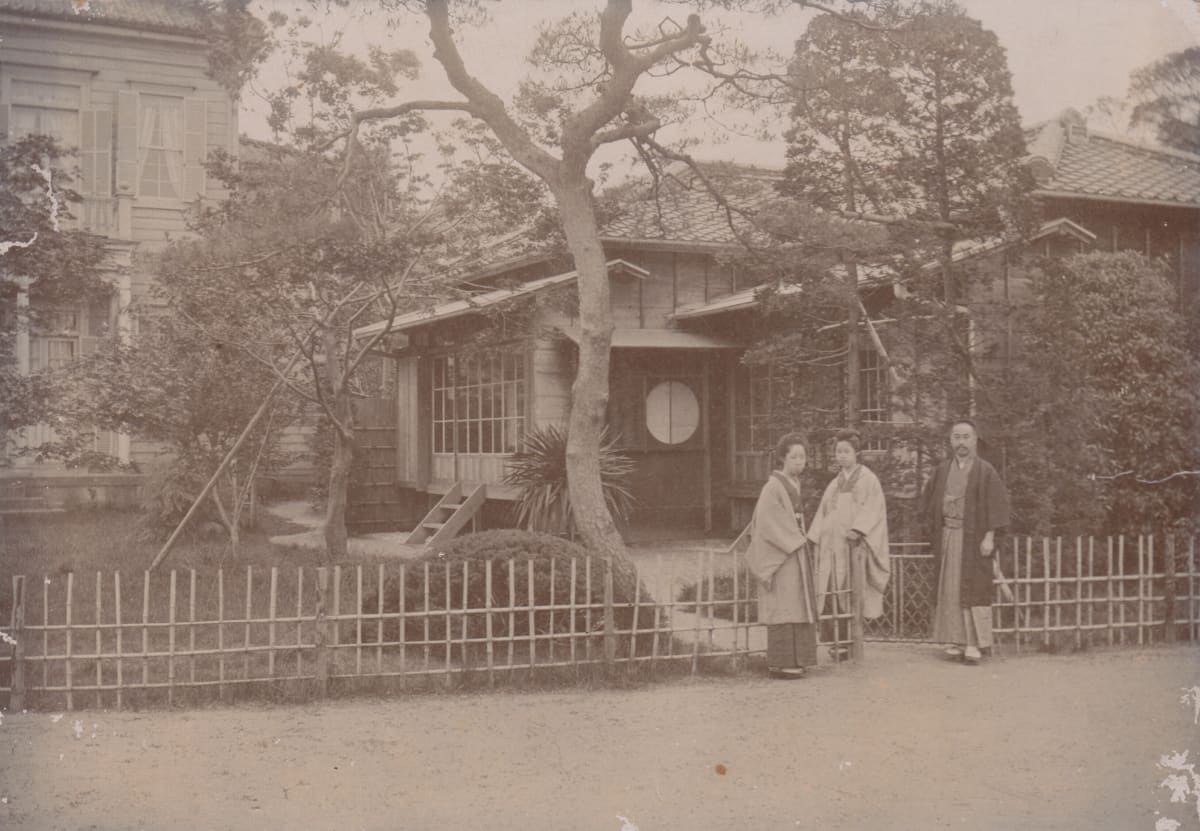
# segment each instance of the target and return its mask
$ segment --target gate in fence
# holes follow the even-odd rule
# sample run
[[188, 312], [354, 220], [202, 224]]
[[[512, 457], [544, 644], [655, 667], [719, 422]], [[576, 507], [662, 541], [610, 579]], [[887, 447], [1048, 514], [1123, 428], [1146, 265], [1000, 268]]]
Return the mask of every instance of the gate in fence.
[[930, 638], [937, 590], [934, 584], [934, 562], [926, 544], [921, 543], [893, 544], [891, 560], [892, 569], [891, 578], [883, 599], [883, 613], [881, 617], [863, 622], [866, 640], [885, 641], [922, 641]]

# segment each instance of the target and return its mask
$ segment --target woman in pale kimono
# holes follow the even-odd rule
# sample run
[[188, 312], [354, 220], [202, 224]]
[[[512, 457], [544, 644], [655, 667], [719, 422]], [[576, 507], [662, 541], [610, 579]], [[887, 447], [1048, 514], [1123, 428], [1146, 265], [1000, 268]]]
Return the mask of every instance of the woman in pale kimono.
[[754, 511], [750, 545], [746, 555], [747, 564], [758, 582], [758, 621], [767, 625], [767, 662], [770, 675], [781, 678], [800, 678], [805, 674], [805, 667], [815, 665], [817, 645], [816, 630], [817, 611], [809, 549], [800, 497], [800, 476], [807, 463], [804, 436], [789, 433], [776, 445], [775, 458], [781, 469], [773, 472], [763, 487]]
[[[839, 469], [836, 477], [828, 484], [807, 535], [817, 546], [816, 567], [817, 610], [821, 614], [825, 611], [826, 598], [831, 598], [832, 612], [845, 614], [850, 611], [850, 551], [853, 546], [864, 546], [866, 575], [863, 609], [864, 617], [870, 619], [881, 616], [883, 594], [890, 576], [890, 557], [885, 498], [878, 478], [871, 470], [857, 461], [862, 438], [855, 430], [840, 430], [835, 437], [835, 459]], [[830, 654], [838, 660], [849, 652], [837, 631], [836, 620], [829, 620], [824, 639], [832, 642]]]

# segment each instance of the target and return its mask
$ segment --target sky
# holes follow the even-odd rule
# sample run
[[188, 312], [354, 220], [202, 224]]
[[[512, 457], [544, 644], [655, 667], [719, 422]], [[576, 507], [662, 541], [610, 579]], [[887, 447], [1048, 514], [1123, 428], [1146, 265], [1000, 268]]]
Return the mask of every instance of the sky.
[[[1008, 53], [1016, 104], [1026, 125], [1050, 119], [1069, 106], [1081, 110], [1101, 96], [1123, 96], [1131, 71], [1167, 54], [1200, 43], [1200, 0], [960, 0], [970, 13], [996, 34]], [[469, 70], [504, 98], [527, 72], [524, 60], [540, 22], [573, 11], [590, 11], [602, 7], [602, 0], [503, 0], [493, 5], [492, 19], [483, 29], [463, 30], [460, 45]], [[433, 57], [423, 19], [415, 18], [401, 27], [390, 27], [373, 0], [353, 0], [350, 13], [331, 5], [317, 12], [304, 0], [257, 0], [255, 11], [261, 16], [272, 10], [311, 16], [325, 38], [339, 32], [346, 51], [364, 53], [368, 44], [415, 50], [423, 64], [422, 78], [403, 91], [404, 97], [458, 98], [445, 81]], [[772, 48], [785, 55], [811, 15], [794, 9], [774, 18], [754, 14], [706, 13], [703, 19], [712, 29], [724, 29], [758, 49]], [[781, 143], [739, 139], [702, 148], [697, 156], [759, 162], [768, 166], [783, 164]], [[689, 11], [688, 3], [657, 0], [635, 0], [631, 22], [652, 25], [667, 16], [682, 21]], [[252, 137], [270, 139], [263, 108], [251, 91], [244, 96], [241, 130]], [[257, 82], [262, 88], [280, 84], [286, 78], [280, 61], [270, 62]]]

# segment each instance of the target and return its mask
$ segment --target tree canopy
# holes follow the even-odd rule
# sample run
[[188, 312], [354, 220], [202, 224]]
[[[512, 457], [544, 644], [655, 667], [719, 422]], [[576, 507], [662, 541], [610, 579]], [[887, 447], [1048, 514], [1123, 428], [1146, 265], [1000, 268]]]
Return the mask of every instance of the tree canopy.
[[[0, 228], [4, 228], [0, 252], [0, 433], [23, 430], [50, 417], [55, 384], [47, 371], [27, 375], [17, 363], [16, 345], [18, 332], [31, 332], [49, 323], [56, 312], [79, 309], [93, 299], [105, 298], [113, 291], [105, 272], [106, 249], [102, 238], [69, 228], [71, 209], [82, 197], [70, 187], [73, 179], [66, 150], [47, 136], [29, 136], [0, 147]], [[80, 449], [63, 435], [54, 447], [29, 447], [24, 450], [44, 456], [74, 456]]]
[[1128, 98], [1132, 104], [1130, 120], [1132, 126], [1148, 125], [1154, 129], [1158, 140], [1168, 147], [1193, 153], [1200, 153], [1200, 47], [1192, 47], [1170, 54], [1158, 61], [1136, 70], [1131, 76]]

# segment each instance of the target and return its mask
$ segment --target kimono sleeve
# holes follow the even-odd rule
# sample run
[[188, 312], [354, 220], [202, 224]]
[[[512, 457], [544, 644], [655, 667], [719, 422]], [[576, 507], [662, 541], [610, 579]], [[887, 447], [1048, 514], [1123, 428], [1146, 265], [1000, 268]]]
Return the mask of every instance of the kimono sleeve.
[[820, 503], [807, 530], [807, 538], [814, 541], [819, 541], [826, 522], [826, 517], [832, 506], [832, 501], [836, 498], [837, 480], [836, 477], [826, 488]]
[[777, 571], [794, 551], [802, 547], [807, 541], [795, 518], [789, 497], [780, 484], [768, 480], [761, 493], [755, 509], [751, 543], [746, 555], [746, 561], [749, 568], [760, 581], [769, 582]]
[[871, 471], [864, 471], [867, 475], [862, 476], [856, 488], [860, 493], [861, 501], [856, 499], [856, 511], [850, 526], [852, 530], [859, 531], [865, 537], [871, 537], [881, 526], [886, 524], [886, 504], [882, 487], [877, 477]]
[[989, 465], [984, 472], [984, 488], [982, 509], [983, 513], [979, 527], [980, 532], [995, 531], [1003, 531], [1010, 523], [1010, 504], [1006, 486], [995, 469]]

